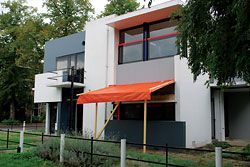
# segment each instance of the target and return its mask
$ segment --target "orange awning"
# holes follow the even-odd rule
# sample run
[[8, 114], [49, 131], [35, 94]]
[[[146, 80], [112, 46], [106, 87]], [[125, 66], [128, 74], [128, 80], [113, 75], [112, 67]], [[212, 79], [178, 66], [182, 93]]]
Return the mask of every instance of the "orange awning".
[[105, 88], [88, 92], [80, 94], [77, 101], [77, 104], [91, 103], [106, 102], [121, 102], [149, 100], [151, 100], [151, 93], [175, 82], [174, 80], [164, 80], [166, 81], [151, 82], [145, 83], [141, 83], [118, 85], [111, 85]]

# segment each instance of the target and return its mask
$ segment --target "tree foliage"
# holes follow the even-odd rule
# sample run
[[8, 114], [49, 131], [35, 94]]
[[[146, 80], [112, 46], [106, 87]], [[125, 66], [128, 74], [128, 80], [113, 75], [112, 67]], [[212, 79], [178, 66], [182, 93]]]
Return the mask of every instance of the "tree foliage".
[[91, 4], [88, 0], [46, 0], [44, 4], [44, 7], [45, 5], [47, 9], [47, 13], [43, 16], [48, 19], [53, 28], [52, 30], [55, 37], [60, 37], [75, 33], [83, 30], [84, 27], [87, 20], [88, 21], [91, 17], [91, 15], [94, 11]]
[[[249, 46], [250, 40], [250, 1], [244, 0], [189, 0], [187, 4], [179, 12], [181, 18], [177, 29], [180, 33], [178, 43], [181, 48], [181, 56], [187, 58], [189, 66], [190, 66], [195, 79], [201, 74], [208, 73], [218, 81], [217, 85], [232, 84], [235, 78], [242, 78], [248, 83], [250, 83], [250, 50]], [[188, 49], [188, 55], [187, 52], [187, 47]]]
[[42, 64], [40, 63], [43, 57], [43, 45], [45, 40], [47, 40], [46, 29], [41, 18], [37, 15], [33, 15], [36, 11], [35, 9], [24, 5], [25, 1], [23, 0], [17, 1], [7, 1], [1, 4], [2, 8], [6, 11], [0, 14], [0, 84], [0, 99], [1, 107], [0, 105], [1, 112], [9, 113], [5, 110], [10, 110], [10, 118], [13, 119], [15, 118], [15, 111], [22, 110], [26, 111], [31, 110], [32, 104], [32, 91], [34, 74], [42, 71]]
[[42, 72], [42, 68], [43, 64], [40, 62], [43, 60], [44, 52], [44, 47], [45, 41], [55, 38], [75, 33], [83, 30], [85, 22], [89, 20], [91, 14], [94, 10], [88, 0], [46, 0], [44, 4], [49, 12], [45, 14], [38, 13], [36, 9], [26, 5], [26, 0], [7, 0], [0, 5], [3, 11], [0, 15], [0, 96], [0, 119], [7, 118], [8, 116], [12, 119], [15, 118], [15, 113], [24, 112], [32, 110], [33, 98], [32, 89], [34, 85], [34, 75]]
[[105, 6], [105, 8], [104, 10], [99, 17], [102, 17], [114, 14], [119, 15], [120, 15], [137, 10], [139, 8], [140, 4], [141, 3], [139, 3], [135, 0], [108, 0], [108, 2]]

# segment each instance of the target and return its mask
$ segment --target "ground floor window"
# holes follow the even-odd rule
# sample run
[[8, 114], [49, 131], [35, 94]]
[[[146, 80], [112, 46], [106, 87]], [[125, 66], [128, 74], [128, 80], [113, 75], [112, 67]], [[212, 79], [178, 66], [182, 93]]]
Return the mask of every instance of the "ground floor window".
[[[147, 119], [150, 120], [162, 120], [175, 121], [175, 103], [148, 103], [147, 106]], [[121, 120], [143, 120], [144, 108], [144, 104], [142, 103], [133, 103], [129, 104], [121, 104], [118, 110], [114, 116], [114, 119]]]

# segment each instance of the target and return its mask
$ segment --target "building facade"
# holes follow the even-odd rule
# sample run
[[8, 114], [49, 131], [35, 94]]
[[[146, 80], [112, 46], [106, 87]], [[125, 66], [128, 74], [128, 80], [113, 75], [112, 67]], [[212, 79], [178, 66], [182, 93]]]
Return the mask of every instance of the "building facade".
[[[173, 146], [194, 147], [210, 143], [213, 138], [220, 140], [225, 140], [225, 137], [242, 138], [250, 138], [242, 131], [245, 130], [250, 134], [250, 130], [242, 127], [250, 127], [249, 121], [250, 113], [250, 100], [249, 85], [244, 83], [236, 84], [223, 91], [214, 85], [208, 87], [204, 84], [210, 78], [206, 74], [198, 77], [196, 82], [193, 81], [193, 77], [185, 59], [180, 59], [179, 52], [175, 42], [178, 34], [175, 28], [177, 23], [170, 19], [172, 13], [183, 4], [179, 1], [170, 1], [147, 9], [143, 9], [119, 16], [113, 15], [92, 21], [87, 23], [85, 27], [85, 36], [80, 40], [75, 40], [68, 43], [87, 41], [83, 47], [81, 44], [82, 51], [78, 52], [71, 50], [74, 53], [84, 52], [84, 82], [80, 83], [79, 87], [83, 92], [87, 92], [103, 88], [112, 85], [152, 82], [166, 80], [174, 80], [175, 83], [154, 93], [155, 98], [148, 103], [148, 130], [149, 132], [147, 136], [149, 144], [168, 144]], [[131, 141], [142, 142], [142, 135], [143, 105], [141, 101], [130, 103], [131, 102], [122, 103], [111, 121], [107, 127], [102, 137], [114, 137], [118, 138], [125, 137]], [[77, 112], [83, 115], [73, 115], [72, 118], [82, 117], [78, 121], [83, 122], [76, 129], [89, 134], [93, 133], [95, 104], [86, 104], [77, 106]], [[113, 103], [101, 103], [98, 108], [98, 117], [97, 130], [100, 131], [113, 108]], [[65, 108], [62, 104], [65, 97], [63, 93], [63, 88], [45, 86], [54, 81], [44, 80], [44, 89], [53, 89], [55, 100], [37, 100], [35, 95], [35, 102], [55, 102]], [[53, 44], [59, 41], [53, 41], [46, 43], [45, 54], [45, 73], [36, 75], [36, 84], [40, 75], [54, 75], [46, 71], [46, 67], [50, 70], [59, 70], [46, 65], [48, 60], [54, 56], [70, 55], [72, 53], [47, 55], [47, 51], [53, 53], [54, 48]], [[65, 122], [60, 114], [59, 108], [57, 113], [56, 122]], [[66, 127], [56, 125], [62, 129], [73, 129], [68, 127], [69, 123]], [[235, 121], [234, 114], [240, 117], [245, 117]], [[35, 92], [41, 89], [35, 86]], [[47, 117], [47, 122], [52, 119]], [[239, 109], [238, 105], [244, 105]], [[50, 99], [47, 95], [45, 99]], [[235, 98], [239, 100], [231, 100]], [[48, 105], [48, 113], [50, 109]], [[62, 116], [63, 110], [61, 109]]]
[[[85, 32], [81, 32], [72, 35], [46, 42], [45, 46], [44, 65], [44, 73], [35, 75], [34, 102], [37, 103], [46, 103], [46, 133], [54, 133], [59, 130], [66, 131], [70, 131], [78, 129], [78, 131], [82, 130], [82, 107], [76, 105], [76, 94], [83, 92], [84, 84], [84, 71], [85, 39]], [[73, 101], [71, 104], [71, 100]]]

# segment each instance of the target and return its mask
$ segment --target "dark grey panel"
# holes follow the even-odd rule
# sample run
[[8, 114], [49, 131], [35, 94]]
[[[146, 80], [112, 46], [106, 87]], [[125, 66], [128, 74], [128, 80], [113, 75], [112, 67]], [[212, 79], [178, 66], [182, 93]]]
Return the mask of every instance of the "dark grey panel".
[[[168, 146], [177, 147], [185, 147], [186, 139], [185, 122], [165, 121], [148, 121], [147, 128], [147, 144], [151, 144], [162, 145], [168, 144]], [[114, 138], [118, 140], [123, 139], [121, 138], [127, 139], [128, 142], [143, 143], [143, 121], [129, 120], [114, 120], [110, 121], [105, 130], [105, 137], [110, 137]]]
[[83, 43], [84, 40], [85, 42], [85, 32], [81, 32], [74, 34], [64, 37], [49, 41], [45, 43], [45, 47], [44, 64], [44, 72], [46, 72], [56, 70], [56, 57], [58, 57], [72, 54], [77, 53], [84, 52], [85, 50]]
[[225, 115], [226, 123], [228, 120], [229, 136], [230, 138], [241, 139], [250, 139], [250, 93], [249, 91], [247, 92], [231, 92], [225, 93]]
[[117, 80], [117, 84], [124, 84], [140, 82], [148, 82], [164, 80], [170, 79], [174, 79], [174, 57], [169, 57], [165, 58], [162, 58], [153, 60], [137, 62], [133, 63], [123, 64], [117, 66]]

